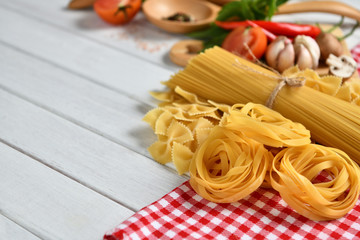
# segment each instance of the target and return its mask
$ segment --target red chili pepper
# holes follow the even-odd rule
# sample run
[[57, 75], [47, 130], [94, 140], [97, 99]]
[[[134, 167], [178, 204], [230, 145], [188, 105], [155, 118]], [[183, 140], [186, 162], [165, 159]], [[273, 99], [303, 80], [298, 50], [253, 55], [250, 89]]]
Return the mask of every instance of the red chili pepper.
[[[268, 40], [268, 41], [272, 41], [276, 39], [277, 36], [265, 29], [261, 27], [260, 28], [262, 29], [266, 36]], [[254, 27], [259, 27], [259, 25], [258, 25], [252, 21], [248, 20], [246, 20], [246, 23], [251, 26]]]
[[[276, 35], [283, 35], [291, 37], [294, 37], [298, 35], [306, 35], [315, 38], [321, 32], [320, 28], [312, 25], [302, 24], [287, 23], [281, 22], [276, 22], [260, 20], [252, 20], [252, 22]], [[249, 26], [249, 23], [245, 21], [223, 22], [221, 21], [215, 21], [216, 25], [224, 29], [231, 30], [236, 28], [240, 26]]]

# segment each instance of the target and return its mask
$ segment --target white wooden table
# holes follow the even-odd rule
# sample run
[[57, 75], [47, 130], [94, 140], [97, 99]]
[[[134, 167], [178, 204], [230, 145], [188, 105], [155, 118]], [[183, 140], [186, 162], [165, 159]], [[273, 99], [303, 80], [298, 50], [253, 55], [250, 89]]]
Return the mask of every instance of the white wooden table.
[[[147, 92], [164, 89], [160, 83], [180, 69], [169, 61], [168, 51], [175, 42], [186, 37], [166, 33], [151, 25], [141, 13], [129, 24], [123, 27], [110, 26], [100, 20], [92, 10], [72, 11], [66, 9], [67, 0], [10, 0], [0, 0], [0, 239], [101, 239], [104, 233], [124, 220], [143, 207], [158, 199], [186, 180], [187, 176], [179, 176], [171, 166], [163, 166], [153, 161], [146, 149], [156, 138], [151, 129], [141, 120], [145, 113], [157, 104]], [[274, 20], [332, 23], [336, 23], [340, 17], [326, 14], [297, 14], [292, 16], [276, 16]], [[347, 40], [350, 49], [360, 41], [360, 30]], [[346, 3], [356, 6], [360, 1], [350, 0]], [[345, 32], [351, 27], [345, 24]]]

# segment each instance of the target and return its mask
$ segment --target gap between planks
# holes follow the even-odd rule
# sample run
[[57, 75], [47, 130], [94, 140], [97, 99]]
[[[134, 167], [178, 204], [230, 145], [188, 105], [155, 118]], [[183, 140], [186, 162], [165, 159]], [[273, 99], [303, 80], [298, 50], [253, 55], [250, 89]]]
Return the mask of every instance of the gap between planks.
[[[0, 80], [0, 88], [7, 92], [33, 104], [34, 105], [43, 109], [74, 124], [96, 134], [105, 138], [110, 141], [135, 152], [146, 157], [151, 161], [155, 161], [152, 157], [129, 145], [115, 137], [106, 132], [102, 131], [94, 126], [90, 124], [86, 123], [81, 119], [77, 119], [68, 114], [62, 112], [44, 103], [39, 102], [26, 95], [21, 93], [6, 86]], [[75, 74], [74, 72], [54, 63], [46, 61], [46, 59], [41, 58], [34, 55], [23, 50], [13, 46], [0, 40], [0, 46], [1, 44], [14, 50], [15, 51], [28, 56], [33, 57], [44, 63], [44, 65], [49, 64], [56, 68], [69, 72], [76, 75], [82, 79], [89, 80], [87, 77], [80, 74]], [[154, 108], [155, 106], [144, 102], [146, 101], [139, 101], [138, 99], [129, 97], [129, 94], [124, 93], [120, 95], [123, 95], [130, 99], [145, 105], [149, 107]], [[93, 83], [108, 90], [113, 91], [118, 94], [119, 92], [110, 87], [106, 87], [96, 82], [90, 81], [88, 82]], [[168, 170], [177, 175], [174, 165], [164, 165]]]
[[2, 154], [0, 161], [8, 167], [0, 169], [1, 174], [0, 189], [6, 198], [0, 198], [0, 208], [2, 214], [35, 235], [45, 239], [95, 239], [99, 239], [108, 230], [120, 222], [131, 216], [134, 212], [126, 208], [66, 177], [36, 161], [30, 161], [29, 157], [5, 145], [0, 143], [0, 150]]
[[119, 48], [113, 46], [113, 45], [109, 44], [97, 39], [88, 36], [67, 28], [63, 26], [53, 23], [54, 22], [45, 21], [38, 15], [29, 14], [29, 11], [20, 11], [18, 10], [22, 8], [15, 8], [11, 6], [5, 5], [4, 4], [0, 2], [0, 6], [3, 8], [18, 14], [22, 16], [25, 16], [32, 19], [42, 23], [45, 24], [49, 25], [63, 31], [65, 31], [74, 35], [78, 36], [82, 36], [82, 37], [101, 45], [114, 50], [127, 54], [146, 62], [156, 66], [159, 66], [166, 69], [172, 71], [177, 70], [180, 68], [178, 67], [174, 68], [166, 64], [162, 64], [155, 62], [143, 57], [141, 57], [137, 55]]
[[[50, 163], [60, 170], [71, 174], [76, 181], [84, 182], [101, 192], [105, 192], [121, 202], [131, 204], [132, 208], [138, 210], [143, 207], [158, 199], [186, 180], [185, 178], [169, 171], [159, 164], [149, 160], [144, 156], [136, 153], [61, 118], [18, 97], [6, 92], [1, 92], [2, 106], [9, 106], [8, 111], [2, 113], [2, 123], [1, 136], [8, 144], [12, 144], [27, 152], [32, 151], [32, 155], [44, 162]], [[33, 123], [27, 126], [23, 125], [24, 121]], [[37, 135], [36, 139], [31, 137]], [[134, 188], [139, 190], [134, 192]]]
[[27, 229], [8, 216], [4, 215], [0, 208], [0, 237], [5, 237], [2, 239], [12, 239], [33, 240], [37, 240], [41, 239], [40, 236], [36, 235], [36, 233], [32, 232], [28, 229]]
[[66, 172], [59, 169], [55, 167], [26, 151], [8, 142], [0, 137], [0, 143], [1, 143], [15, 150], [32, 159], [44, 165], [50, 169], [61, 174], [70, 179], [82, 185], [87, 188], [88, 188], [97, 193], [126, 208], [134, 212], [139, 211], [131, 206], [127, 206], [127, 204], [121, 202], [114, 198], [110, 195], [97, 189], [90, 185], [85, 182], [75, 178]]
[[45, 63], [52, 65], [57, 68], [58, 68], [85, 79], [90, 82], [96, 84], [101, 87], [105, 88], [112, 91], [125, 96], [140, 103], [147, 105], [149, 107], [154, 107], [154, 105], [149, 103], [148, 101], [145, 101], [126, 92], [119, 89], [98, 81], [87, 76], [83, 74], [61, 65], [54, 62], [49, 61], [46, 59], [40, 56], [34, 54], [16, 46], [10, 44], [1, 40], [0, 39], [0, 44], [13, 49], [26, 55], [30, 56], [39, 60]]

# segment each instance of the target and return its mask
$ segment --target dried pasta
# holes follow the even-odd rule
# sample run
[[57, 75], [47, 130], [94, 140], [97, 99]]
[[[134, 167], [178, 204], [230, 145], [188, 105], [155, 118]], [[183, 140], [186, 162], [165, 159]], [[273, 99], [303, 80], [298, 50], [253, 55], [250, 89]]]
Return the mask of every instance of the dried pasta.
[[232, 106], [230, 113], [226, 115], [224, 120], [221, 121], [221, 125], [230, 130], [242, 133], [248, 137], [253, 139], [265, 145], [278, 148], [278, 147], [299, 146], [308, 144], [311, 142], [310, 137], [310, 133], [303, 125], [291, 121], [280, 114], [260, 104], [249, 103], [247, 104], [236, 104]]
[[272, 157], [271, 153], [261, 144], [245, 136], [236, 134], [228, 129], [219, 126], [215, 126], [211, 131], [208, 137], [198, 149], [195, 154], [190, 164], [189, 172], [191, 176], [190, 183], [193, 188], [198, 194], [212, 202], [228, 203], [237, 201], [245, 197], [254, 191], [262, 184]]
[[[168, 81], [165, 84], [171, 89], [178, 87], [193, 93], [202, 98], [225, 104], [232, 105], [238, 103], [246, 103], [251, 102], [264, 104], [279, 81], [276, 74], [262, 67], [240, 58], [218, 47], [214, 47], [195, 57], [190, 61], [186, 68], [175, 75]], [[330, 95], [325, 94], [306, 86], [296, 88], [285, 86], [278, 94], [275, 101], [273, 109], [280, 113], [285, 117], [294, 121], [301, 123], [311, 132], [312, 138], [323, 145], [335, 147], [340, 149], [347, 153], [352, 159], [360, 163], [360, 110], [359, 106], [354, 105]], [[240, 66], [236, 66], [235, 58], [240, 64]]]
[[[281, 197], [294, 209], [302, 215], [314, 220], [328, 220], [340, 218], [350, 211], [358, 200], [360, 189], [360, 172], [358, 166], [343, 152], [339, 150], [318, 145], [312, 144], [304, 146], [286, 148], [277, 154], [272, 163], [272, 167], [270, 172], [271, 186], [280, 193]], [[327, 177], [331, 179], [316, 182], [316, 178], [325, 178]]]
[[283, 72], [283, 75], [289, 77], [305, 77], [306, 81], [305, 85], [311, 88], [329, 95], [334, 96], [338, 98], [354, 104], [360, 106], [360, 82], [355, 80], [351, 81], [351, 80], [343, 82], [341, 78], [332, 75], [320, 77], [314, 70], [308, 69], [302, 71], [296, 66], [290, 68]]
[[[158, 140], [149, 147], [148, 151], [157, 162], [164, 164], [173, 162], [179, 174], [182, 174], [188, 171], [191, 158], [193, 154], [201, 143], [205, 140], [214, 126], [218, 125], [222, 116], [222, 112], [217, 106], [197, 97], [197, 96], [178, 87], [167, 92], [151, 93], [155, 98], [161, 101], [158, 108], [153, 109], [144, 116], [143, 120], [149, 124], [157, 135]], [[218, 105], [223, 107], [226, 105]]]
[[[151, 94], [160, 101], [159, 107], [148, 112], [144, 118], [158, 136], [158, 140], [148, 148], [154, 159], [163, 164], [173, 162], [179, 174], [190, 171], [190, 184], [198, 194], [213, 202], [224, 203], [235, 202], [247, 196], [259, 187], [271, 187], [278, 191], [284, 200], [299, 213], [313, 220], [329, 220], [342, 217], [355, 205], [360, 193], [360, 169], [346, 153], [360, 164], [360, 108], [355, 105], [360, 103], [360, 84], [352, 82], [345, 83], [339, 78], [331, 76], [321, 77], [311, 70], [301, 71], [294, 66], [283, 73], [287, 77], [306, 78], [306, 86], [297, 88], [285, 87], [278, 92], [273, 110], [262, 105], [279, 82], [279, 77], [272, 72], [239, 58], [219, 48], [214, 48], [194, 58], [187, 67], [165, 83], [171, 90]], [[309, 128], [315, 141], [330, 146], [334, 146], [343, 150], [311, 144]], [[235, 64], [235, 59], [240, 62], [240, 66]]]

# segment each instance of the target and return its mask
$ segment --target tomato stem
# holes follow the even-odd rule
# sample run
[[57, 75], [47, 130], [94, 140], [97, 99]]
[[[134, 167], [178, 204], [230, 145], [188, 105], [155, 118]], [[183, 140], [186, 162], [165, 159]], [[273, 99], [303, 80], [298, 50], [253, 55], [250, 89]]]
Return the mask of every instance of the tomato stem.
[[128, 19], [128, 15], [126, 10], [129, 8], [133, 8], [132, 7], [131, 5], [120, 5], [117, 10], [114, 14], [114, 16], [115, 16], [121, 12], [125, 13], [124, 14], [125, 19]]

